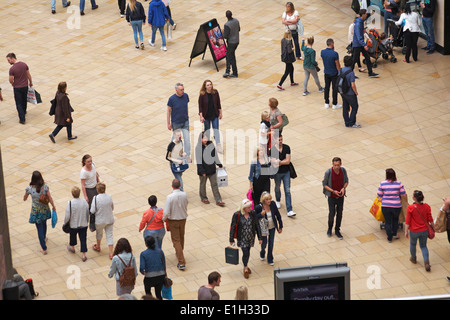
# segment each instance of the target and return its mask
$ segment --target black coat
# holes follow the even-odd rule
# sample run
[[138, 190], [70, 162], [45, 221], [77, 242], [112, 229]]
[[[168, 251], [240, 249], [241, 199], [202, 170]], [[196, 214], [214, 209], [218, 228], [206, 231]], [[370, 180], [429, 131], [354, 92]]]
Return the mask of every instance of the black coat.
[[[230, 228], [229, 241], [230, 243], [234, 242], [235, 237], [234, 237], [236, 229], [237, 230], [236, 237], [238, 243], [241, 239], [242, 230], [242, 226], [245, 222], [245, 217], [244, 219], [243, 215], [238, 211], [233, 214], [233, 215]], [[249, 214], [252, 220], [252, 227], [253, 233], [257, 234], [258, 240], [262, 240], [261, 229], [260, 230], [259, 220], [254, 210], [252, 210]], [[237, 229], [236, 228], [237, 225]]]
[[196, 146], [197, 173], [200, 176], [204, 175], [208, 176], [212, 175], [216, 173], [216, 164], [220, 168], [222, 168], [222, 164], [221, 164], [219, 159], [214, 145], [212, 141], [208, 141], [205, 147], [201, 142]]
[[[281, 216], [275, 202], [271, 201], [270, 205], [270, 209], [272, 217], [273, 222], [275, 226], [275, 229], [278, 231], [283, 228], [283, 223], [281, 217]], [[261, 213], [262, 211], [262, 205], [261, 203], [255, 206], [255, 212], [257, 216], [258, 219], [265, 218], [266, 218], [265, 214], [263, 218]]]

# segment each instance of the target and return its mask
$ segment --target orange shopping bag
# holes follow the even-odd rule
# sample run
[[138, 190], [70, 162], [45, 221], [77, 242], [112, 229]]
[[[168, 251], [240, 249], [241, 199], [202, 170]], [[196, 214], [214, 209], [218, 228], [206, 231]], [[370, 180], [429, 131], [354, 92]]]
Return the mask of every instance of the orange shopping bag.
[[369, 211], [373, 215], [376, 220], [383, 222], [385, 221], [384, 217], [382, 213], [381, 206], [381, 199], [380, 201], [379, 197], [376, 197]]

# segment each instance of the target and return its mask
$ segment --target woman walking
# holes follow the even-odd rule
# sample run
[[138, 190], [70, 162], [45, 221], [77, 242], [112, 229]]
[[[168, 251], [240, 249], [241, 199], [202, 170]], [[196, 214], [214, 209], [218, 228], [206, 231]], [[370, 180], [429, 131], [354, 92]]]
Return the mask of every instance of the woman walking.
[[209, 141], [210, 135], [210, 130], [212, 126], [217, 152], [223, 153], [223, 148], [220, 142], [219, 120], [222, 119], [222, 111], [219, 93], [216, 89], [213, 88], [213, 83], [209, 80], [205, 80], [202, 85], [200, 92], [198, 101], [199, 109], [200, 122], [204, 123], [204, 129]]
[[[146, 17], [144, 9], [142, 5], [139, 1], [133, 0], [129, 0], [126, 11], [126, 19], [128, 23], [132, 28], [134, 36], [135, 44], [135, 48], [144, 50], [143, 36], [142, 25], [145, 24]], [[140, 47], [138, 40], [138, 33], [140, 40]]]
[[83, 190], [84, 197], [90, 208], [93, 197], [97, 195], [97, 191], [96, 186], [99, 181], [99, 176], [96, 170], [96, 166], [93, 162], [92, 158], [88, 153], [82, 157], [82, 168], [80, 172], [81, 186], [82, 192]]
[[417, 44], [420, 31], [421, 19], [420, 15], [416, 12], [412, 12], [411, 7], [409, 2], [405, 6], [404, 13], [402, 13], [399, 19], [395, 24], [398, 25], [402, 25], [403, 21], [405, 22], [403, 29], [406, 49], [404, 62], [409, 63], [410, 59], [411, 52], [412, 52], [413, 60], [416, 61], [418, 60], [418, 48]]
[[98, 252], [100, 252], [100, 248], [101, 242], [103, 235], [104, 230], [106, 234], [106, 241], [109, 248], [109, 256], [111, 260], [113, 256], [113, 234], [114, 214], [113, 216], [114, 205], [111, 197], [109, 194], [105, 194], [106, 188], [105, 183], [98, 183], [96, 188], [98, 193], [93, 199], [90, 211], [92, 215], [95, 214], [96, 244], [93, 245], [93, 249]]
[[415, 264], [417, 263], [416, 251], [417, 241], [419, 241], [419, 245], [423, 256], [425, 268], [428, 273], [431, 269], [429, 258], [429, 252], [427, 248], [428, 230], [428, 224], [434, 229], [434, 224], [429, 204], [423, 203], [424, 197], [422, 191], [415, 190], [414, 192], [413, 199], [414, 203], [408, 206], [406, 216], [405, 225], [405, 236], [406, 238], [410, 237], [410, 250], [411, 256], [410, 261]]
[[159, 208], [156, 206], [157, 202], [157, 198], [155, 195], [151, 195], [148, 199], [148, 203], [150, 206], [150, 208], [144, 212], [139, 228], [139, 232], [145, 229], [143, 236], [144, 236], [144, 239], [149, 236], [154, 237], [159, 248], [162, 248], [162, 242], [166, 232], [164, 225], [164, 221], [162, 220], [163, 212], [163, 208]]
[[258, 147], [256, 151], [256, 160], [251, 163], [250, 167], [250, 171], [248, 179], [250, 182], [250, 188], [252, 191], [252, 198], [255, 206], [259, 204], [261, 196], [264, 191], [270, 192], [270, 177], [269, 173], [270, 163], [270, 159], [266, 151], [262, 148]]
[[285, 71], [277, 87], [280, 90], [286, 90], [282, 86], [284, 82], [288, 75], [290, 76], [291, 86], [296, 86], [299, 84], [294, 82], [294, 68], [293, 64], [296, 60], [293, 49], [292, 38], [291, 31], [287, 30], [284, 34], [283, 38], [281, 41], [281, 58], [285, 65]]
[[303, 65], [305, 74], [304, 85], [303, 83], [304, 88], [303, 97], [311, 93], [307, 89], [307, 87], [310, 75], [312, 75], [318, 88], [319, 92], [323, 92], [324, 90], [320, 83], [317, 72], [318, 64], [316, 60], [316, 51], [312, 47], [314, 43], [314, 36], [307, 38], [307, 45], [305, 45], [305, 39], [302, 40], [302, 44], [301, 48], [304, 53], [304, 58]]
[[64, 223], [70, 221], [70, 232], [69, 245], [67, 246], [67, 250], [72, 253], [75, 253], [75, 249], [74, 246], [77, 245], [77, 234], [80, 241], [80, 251], [82, 254], [82, 260], [84, 263], [87, 259], [86, 255], [87, 249], [87, 231], [89, 220], [89, 208], [87, 202], [83, 199], [79, 198], [81, 191], [78, 187], [73, 187], [71, 192], [73, 197], [73, 199], [68, 202], [66, 207]]
[[57, 90], [55, 97], [55, 104], [56, 102], [55, 111], [55, 116], [54, 123], [57, 125], [53, 132], [49, 136], [50, 140], [55, 144], [55, 137], [63, 127], [66, 127], [68, 140], [73, 140], [78, 138], [72, 135], [72, 125], [73, 121], [71, 113], [72, 113], [72, 108], [70, 104], [70, 101], [66, 92], [67, 90], [67, 82], [59, 82]]
[[392, 168], [388, 168], [386, 171], [386, 180], [381, 182], [378, 189], [377, 196], [381, 198], [381, 207], [383, 215], [385, 219], [385, 226], [387, 237], [388, 242], [392, 242], [392, 239], [399, 239], [397, 233], [399, 225], [399, 216], [401, 212], [402, 206], [402, 201], [407, 201], [407, 195], [403, 185], [400, 181], [397, 181], [396, 174]]
[[188, 169], [189, 166], [187, 162], [187, 156], [184, 150], [184, 144], [182, 140], [182, 129], [176, 129], [173, 133], [173, 137], [167, 148], [166, 158], [170, 163], [170, 167], [174, 177], [180, 181], [180, 190], [183, 191], [183, 184], [182, 175], [184, 171]]
[[140, 254], [140, 271], [144, 276], [144, 283], [145, 293], [151, 295], [151, 288], [154, 287], [156, 297], [158, 300], [162, 300], [162, 296], [161, 292], [166, 274], [166, 265], [165, 256], [162, 250], [157, 247], [155, 239], [151, 236], [145, 237], [145, 242], [147, 249]]
[[260, 226], [264, 226], [266, 230], [266, 235], [263, 235], [262, 240], [260, 255], [260, 259], [263, 260], [265, 259], [265, 250], [267, 246], [267, 261], [270, 266], [274, 266], [273, 251], [275, 236], [275, 231], [281, 234], [283, 227], [283, 223], [278, 209], [269, 192], [263, 192], [260, 200], [261, 200], [259, 205], [255, 206], [255, 211], [258, 218], [260, 222]]
[[117, 242], [114, 249], [112, 261], [108, 275], [109, 279], [110, 278], [114, 277], [116, 281], [116, 293], [118, 297], [124, 294], [131, 294], [134, 288], [134, 285], [128, 285], [122, 286], [120, 283], [120, 277], [124, 272], [125, 267], [134, 267], [135, 277], [138, 275], [137, 271], [137, 267], [135, 257], [132, 252], [131, 246], [129, 242], [126, 238], [120, 238]]
[[56, 210], [54, 203], [47, 184], [46, 185], [40, 171], [34, 171], [32, 174], [31, 180], [28, 187], [26, 188], [23, 200], [26, 201], [31, 194], [32, 201], [31, 214], [30, 212], [29, 223], [35, 224], [37, 229], [38, 237], [41, 247], [41, 251], [45, 256], [47, 253], [47, 247], [46, 243], [47, 239], [46, 235], [47, 231], [47, 219], [51, 219], [51, 212], [48, 203], [52, 204], [52, 210]]
[[243, 273], [245, 278], [248, 279], [251, 273], [251, 269], [248, 267], [248, 263], [250, 256], [250, 249], [254, 246], [255, 236], [257, 236], [261, 246], [262, 242], [262, 239], [260, 226], [255, 212], [251, 210], [252, 201], [246, 199], [241, 202], [239, 210], [233, 214], [230, 230], [229, 239], [230, 245], [235, 245], [235, 237], [237, 240], [237, 246], [241, 248], [243, 254], [242, 256], [242, 260], [244, 267]]

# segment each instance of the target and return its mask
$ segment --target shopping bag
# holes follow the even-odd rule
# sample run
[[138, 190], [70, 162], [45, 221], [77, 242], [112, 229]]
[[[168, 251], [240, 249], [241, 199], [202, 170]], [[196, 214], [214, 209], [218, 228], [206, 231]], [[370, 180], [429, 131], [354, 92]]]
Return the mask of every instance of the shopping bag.
[[164, 285], [163, 284], [162, 289], [161, 294], [162, 292], [162, 298], [165, 299], [171, 300], [173, 299], [172, 294], [172, 287], [170, 286], [171, 287], [167, 287]]
[[439, 233], [446, 232], [447, 230], [447, 216], [446, 212], [442, 210], [442, 207], [434, 222], [435, 226], [435, 232]]
[[239, 263], [239, 250], [238, 248], [230, 247], [230, 246], [225, 248], [225, 259], [226, 263], [236, 265], [240, 264]]
[[373, 215], [376, 220], [383, 222], [385, 221], [384, 217], [382, 213], [381, 206], [381, 200], [377, 197], [376, 197], [369, 211]]
[[56, 210], [52, 210], [52, 228], [56, 228], [55, 227], [57, 223], [58, 219], [57, 215]]
[[254, 203], [252, 198], [253, 190], [251, 189], [249, 189], [246, 195], [247, 199], [253, 202], [252, 203], [251, 209], [254, 210]]
[[217, 179], [218, 187], [224, 187], [228, 186], [228, 176], [225, 168], [218, 168], [217, 171]]
[[37, 104], [36, 92], [35, 91], [32, 87], [28, 87], [27, 100], [27, 102], [34, 104]]

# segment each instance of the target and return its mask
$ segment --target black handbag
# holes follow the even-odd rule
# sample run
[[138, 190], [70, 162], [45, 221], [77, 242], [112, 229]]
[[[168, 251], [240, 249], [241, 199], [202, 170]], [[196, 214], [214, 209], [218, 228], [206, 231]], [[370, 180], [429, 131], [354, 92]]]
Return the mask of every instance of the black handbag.
[[238, 248], [230, 247], [230, 246], [225, 248], [225, 262], [229, 264], [238, 265], [239, 263], [239, 250]]
[[294, 167], [291, 161], [289, 164], [289, 166], [290, 178], [293, 179], [297, 178], [297, 175]]
[[71, 201], [69, 201], [70, 211], [70, 215], [69, 220], [65, 223], [63, 224], [62, 229], [65, 233], [70, 233], [70, 227], [71, 211]]
[[[95, 222], [95, 213], [90, 213], [89, 216], [89, 228], [91, 231], [92, 232], [96, 231]], [[96, 196], [94, 196], [95, 206], [97, 211], [97, 209]]]

